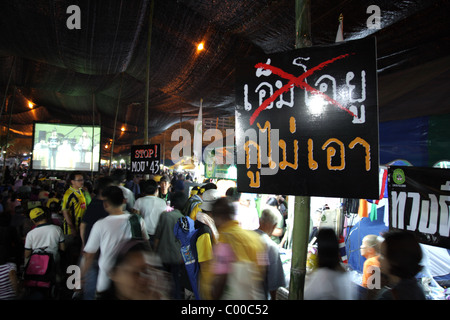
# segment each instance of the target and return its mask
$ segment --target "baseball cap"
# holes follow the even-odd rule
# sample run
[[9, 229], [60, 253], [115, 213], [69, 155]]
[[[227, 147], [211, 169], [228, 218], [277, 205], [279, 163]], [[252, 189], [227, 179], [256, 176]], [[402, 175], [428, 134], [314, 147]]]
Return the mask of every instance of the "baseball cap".
[[43, 209], [38, 207], [34, 208], [30, 211], [30, 219], [33, 220], [37, 218], [45, 213]]
[[51, 198], [47, 200], [46, 205], [49, 209], [50, 208], [52, 203], [56, 203], [59, 204], [59, 199], [57, 198]]
[[201, 209], [208, 212], [212, 210], [212, 207], [215, 201], [221, 197], [219, 191], [216, 189], [209, 189], [204, 192], [202, 197], [203, 199], [203, 201], [199, 206]]

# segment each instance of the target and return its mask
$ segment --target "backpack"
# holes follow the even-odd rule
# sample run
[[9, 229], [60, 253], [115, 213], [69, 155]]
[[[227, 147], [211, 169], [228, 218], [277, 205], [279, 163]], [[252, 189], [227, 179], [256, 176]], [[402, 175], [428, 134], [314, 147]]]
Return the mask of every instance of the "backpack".
[[45, 251], [45, 248], [35, 249], [31, 255], [24, 269], [23, 278], [25, 287], [31, 287], [50, 288], [56, 281], [56, 268], [54, 259], [53, 254]]
[[130, 225], [131, 227], [132, 239], [143, 240], [142, 232], [141, 227], [140, 221], [141, 217], [134, 213], [131, 213], [129, 219]]

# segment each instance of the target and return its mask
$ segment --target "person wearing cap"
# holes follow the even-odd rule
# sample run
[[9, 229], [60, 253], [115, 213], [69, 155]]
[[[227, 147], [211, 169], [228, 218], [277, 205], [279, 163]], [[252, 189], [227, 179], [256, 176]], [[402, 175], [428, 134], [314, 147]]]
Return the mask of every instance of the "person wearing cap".
[[213, 183], [207, 183], [199, 187], [196, 195], [192, 196], [188, 201], [186, 205], [189, 206], [188, 213], [185, 211], [183, 212], [195, 221], [197, 218], [197, 213], [201, 211], [200, 205], [203, 201], [203, 194], [207, 191], [211, 189], [217, 189], [217, 186]]
[[189, 197], [182, 211], [183, 215], [191, 217], [190, 216], [190, 214], [194, 207], [201, 203], [202, 201], [202, 197], [201, 199], [199, 192], [200, 194], [201, 188], [198, 186], [196, 186], [192, 188], [190, 192]]
[[218, 237], [218, 233], [213, 218], [211, 217], [212, 207], [213, 203], [218, 199], [222, 197], [217, 189], [210, 189], [205, 191], [202, 198], [203, 202], [199, 206], [200, 211], [197, 213], [196, 218], [197, 223], [196, 224], [196, 229], [200, 229], [197, 226], [201, 224], [207, 225], [210, 229], [213, 237], [212, 242], [216, 241]]
[[48, 215], [41, 206], [31, 209], [29, 216], [35, 226], [35, 228], [29, 231], [26, 236], [24, 248], [24, 252], [25, 264], [26, 264], [33, 251], [37, 249], [44, 248], [45, 251], [53, 254], [54, 259], [56, 263], [59, 263], [60, 259], [59, 251], [65, 251], [64, 235], [62, 229], [58, 226], [49, 223]]
[[199, 206], [200, 210], [197, 214], [194, 226], [197, 231], [192, 237], [192, 241], [195, 245], [196, 252], [195, 254], [201, 270], [203, 264], [212, 259], [212, 246], [217, 242], [218, 236], [218, 232], [213, 219], [211, 216], [212, 206], [215, 201], [222, 197], [217, 189], [211, 189], [204, 192], [203, 197], [203, 202]]

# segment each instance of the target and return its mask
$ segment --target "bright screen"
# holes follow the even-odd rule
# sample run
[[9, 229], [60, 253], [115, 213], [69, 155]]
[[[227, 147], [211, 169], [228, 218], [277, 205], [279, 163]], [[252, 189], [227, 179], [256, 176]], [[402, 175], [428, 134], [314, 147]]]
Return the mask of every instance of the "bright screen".
[[32, 160], [31, 167], [34, 170], [46, 170], [69, 171], [77, 170], [82, 171], [98, 171], [100, 158], [100, 146], [101, 130], [99, 126], [74, 125], [49, 123], [34, 123]]

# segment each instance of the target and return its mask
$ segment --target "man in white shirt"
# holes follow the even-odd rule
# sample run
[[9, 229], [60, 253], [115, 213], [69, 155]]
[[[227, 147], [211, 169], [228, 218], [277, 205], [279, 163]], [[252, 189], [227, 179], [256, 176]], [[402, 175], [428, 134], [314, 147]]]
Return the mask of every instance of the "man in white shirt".
[[157, 196], [158, 189], [158, 185], [156, 181], [152, 180], [146, 180], [143, 184], [143, 192], [145, 196], [137, 199], [134, 205], [134, 212], [140, 214], [143, 219], [144, 219], [148, 234], [150, 238], [150, 241], [153, 247], [153, 237], [155, 233], [156, 227], [158, 223], [160, 215], [167, 209], [165, 201]]
[[120, 169], [116, 169], [113, 174], [112, 178], [115, 184], [122, 190], [125, 200], [124, 204], [123, 205], [123, 210], [126, 210], [131, 212], [134, 206], [135, 200], [135, 196], [133, 192], [129, 189], [125, 187], [126, 179], [126, 173], [124, 170]]
[[279, 287], [286, 287], [286, 278], [285, 276], [278, 246], [270, 237], [275, 229], [279, 221], [282, 217], [278, 210], [273, 207], [266, 207], [261, 213], [259, 228], [255, 231], [262, 236], [261, 237], [266, 246], [267, 255], [269, 262], [266, 272], [266, 277], [264, 281], [264, 288], [266, 299], [275, 300], [277, 291]]
[[[111, 281], [108, 275], [113, 265], [116, 253], [121, 243], [125, 240], [132, 239], [132, 234], [129, 219], [131, 214], [127, 211], [123, 211], [122, 205], [124, 201], [124, 196], [122, 190], [116, 186], [109, 186], [103, 191], [104, 203], [104, 208], [110, 215], [97, 221], [93, 226], [87, 242], [84, 248], [83, 259], [81, 266], [81, 273], [82, 283], [84, 277], [89, 269], [96, 254], [100, 249], [100, 254], [98, 262], [99, 266], [99, 272], [96, 289], [99, 295], [108, 290]], [[145, 227], [144, 221], [140, 218], [142, 237], [148, 241], [148, 236]]]
[[259, 228], [259, 218], [254, 199], [253, 194], [245, 193], [237, 193], [232, 200], [235, 207], [235, 211], [236, 213], [235, 218], [239, 223], [241, 227], [246, 230], [255, 230]]

